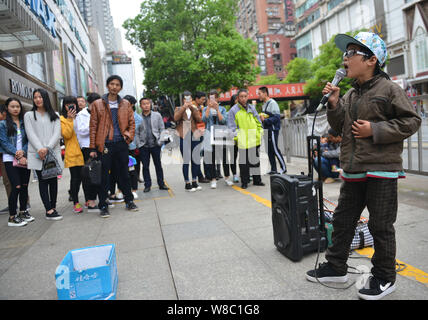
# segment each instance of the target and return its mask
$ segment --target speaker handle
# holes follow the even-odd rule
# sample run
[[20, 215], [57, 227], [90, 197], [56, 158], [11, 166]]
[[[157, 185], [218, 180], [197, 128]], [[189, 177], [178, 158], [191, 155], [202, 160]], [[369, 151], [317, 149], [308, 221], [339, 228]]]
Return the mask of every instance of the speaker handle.
[[321, 170], [321, 155], [320, 136], [316, 136], [312, 135], [313, 136], [307, 136], [308, 158], [309, 173], [308, 174], [313, 182], [313, 166], [312, 155], [313, 147], [312, 142], [314, 139], [317, 143], [317, 156], [318, 160], [317, 167], [319, 182], [318, 180], [319, 188], [318, 197], [319, 205], [320, 229], [323, 233], [325, 230], [325, 218], [324, 213], [323, 190], [323, 186]]

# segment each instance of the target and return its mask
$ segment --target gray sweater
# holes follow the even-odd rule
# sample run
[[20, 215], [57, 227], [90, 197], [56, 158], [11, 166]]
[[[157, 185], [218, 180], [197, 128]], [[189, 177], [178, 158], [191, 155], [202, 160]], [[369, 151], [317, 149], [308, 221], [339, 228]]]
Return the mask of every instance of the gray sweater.
[[33, 111], [29, 111], [24, 116], [24, 123], [29, 143], [28, 144], [28, 169], [41, 170], [43, 162], [38, 158], [38, 150], [45, 148], [51, 148], [54, 152], [56, 158], [63, 169], [63, 162], [61, 156], [60, 142], [61, 134], [61, 126], [59, 118], [52, 122], [48, 113], [41, 114], [36, 111], [37, 120], [35, 120]]

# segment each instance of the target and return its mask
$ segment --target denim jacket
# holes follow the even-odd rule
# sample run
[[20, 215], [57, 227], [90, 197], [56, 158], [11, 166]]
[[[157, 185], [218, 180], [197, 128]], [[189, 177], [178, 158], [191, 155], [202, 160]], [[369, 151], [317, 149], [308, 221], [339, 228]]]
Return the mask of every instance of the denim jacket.
[[[0, 153], [10, 154], [11, 155], [15, 155], [16, 151], [17, 151], [16, 147], [17, 141], [17, 135], [15, 134], [11, 136], [7, 136], [7, 129], [6, 120], [2, 120], [1, 122], [0, 120]], [[20, 126], [22, 138], [22, 149], [26, 154], [28, 150], [28, 140], [25, 131], [24, 123], [21, 119], [20, 124]], [[17, 128], [15, 122], [14, 125], [15, 129]]]

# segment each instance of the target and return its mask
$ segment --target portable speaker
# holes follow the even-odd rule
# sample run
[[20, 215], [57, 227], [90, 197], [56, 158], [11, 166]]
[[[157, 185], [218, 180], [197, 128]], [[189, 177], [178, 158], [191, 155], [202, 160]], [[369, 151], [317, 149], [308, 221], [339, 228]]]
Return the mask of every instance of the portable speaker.
[[293, 261], [300, 261], [305, 254], [311, 252], [316, 252], [318, 249], [318, 241], [320, 241], [320, 251], [324, 251], [328, 243], [324, 226], [321, 222], [318, 207], [318, 194], [319, 182], [312, 182], [311, 177], [304, 175], [272, 175], [271, 180], [272, 220], [273, 226], [274, 244], [281, 253]]

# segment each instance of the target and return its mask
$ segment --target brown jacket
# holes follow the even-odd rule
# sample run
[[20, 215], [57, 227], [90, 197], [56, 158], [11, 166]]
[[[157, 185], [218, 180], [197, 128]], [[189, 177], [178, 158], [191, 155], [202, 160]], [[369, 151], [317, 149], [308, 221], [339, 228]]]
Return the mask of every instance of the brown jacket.
[[[361, 85], [354, 82], [354, 88], [350, 89], [338, 103], [335, 109], [327, 109], [328, 122], [334, 130], [342, 135], [340, 158], [341, 166], [345, 172], [354, 173], [373, 171], [403, 171], [402, 162], [403, 140], [414, 134], [420, 126], [421, 120], [403, 89], [393, 82], [379, 75]], [[352, 132], [352, 123], [357, 120], [368, 120], [371, 124], [373, 135], [367, 138], [355, 138]]]
[[194, 105], [191, 109], [191, 114], [189, 118], [185, 110], [184, 106], [175, 108], [174, 117], [174, 121], [177, 123], [176, 130], [178, 134], [183, 139], [190, 129], [194, 133], [198, 130], [197, 123], [202, 122], [202, 118], [200, 113], [198, 109]]
[[[107, 100], [107, 94], [101, 99], [99, 99], [93, 102], [91, 107], [90, 128], [90, 143], [89, 148], [102, 152], [104, 151], [105, 140], [109, 137], [109, 139], [113, 139], [114, 132], [112, 116]], [[135, 123], [133, 110], [129, 101], [125, 99], [121, 99], [118, 95], [119, 104], [118, 109], [118, 119], [120, 131], [127, 144], [133, 141], [135, 133]]]

